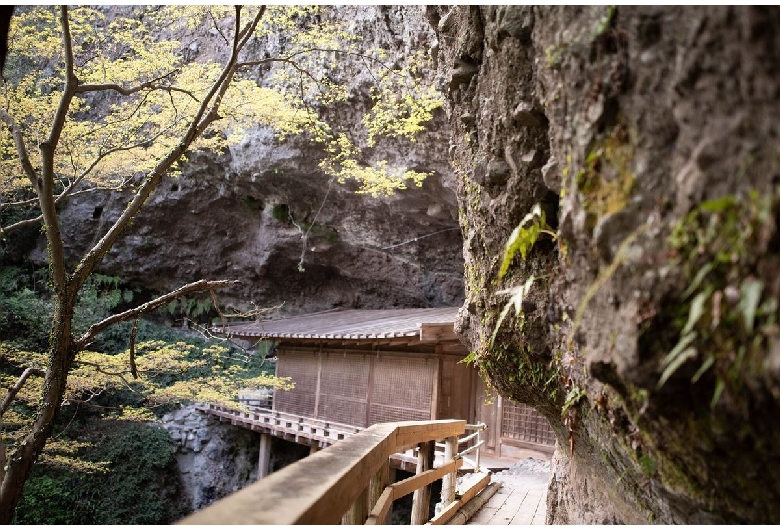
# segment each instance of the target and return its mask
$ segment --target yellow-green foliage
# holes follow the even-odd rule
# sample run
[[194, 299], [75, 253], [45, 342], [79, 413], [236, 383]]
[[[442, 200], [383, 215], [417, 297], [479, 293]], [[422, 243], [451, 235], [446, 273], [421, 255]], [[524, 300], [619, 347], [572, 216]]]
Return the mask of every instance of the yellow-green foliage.
[[426, 52], [417, 51], [406, 59], [406, 63], [403, 67], [384, 72], [379, 78], [377, 84], [371, 91], [374, 106], [364, 118], [364, 123], [369, 133], [369, 145], [373, 146], [378, 136], [403, 137], [414, 143], [417, 134], [425, 130], [423, 123], [431, 120], [433, 111], [442, 106], [442, 98], [432, 85], [426, 86], [421, 81], [424, 71], [432, 68]]
[[[442, 106], [442, 99], [433, 86], [424, 84], [422, 80], [422, 71], [431, 68], [430, 61], [419, 51], [407, 58], [403, 66], [393, 69], [384, 66], [382, 62], [385, 54], [381, 49], [370, 52], [374, 62], [382, 64], [376, 86], [371, 88], [373, 106], [362, 120], [368, 132], [367, 146], [373, 147], [381, 137], [392, 138], [401, 138], [414, 142], [417, 135], [425, 130], [425, 123], [431, 120], [433, 110]], [[419, 188], [429, 173], [418, 172], [402, 166], [390, 167], [386, 160], [369, 165], [359, 161], [360, 149], [345, 133], [334, 135], [325, 148], [329, 156], [319, 165], [326, 173], [335, 177], [342, 183], [349, 179], [355, 179], [360, 185], [359, 193], [368, 193], [375, 197], [379, 195], [392, 195], [398, 190], [406, 189], [408, 181]]]
[[[142, 90], [131, 96], [120, 98], [116, 92], [106, 91], [74, 98], [61, 135], [55, 172], [61, 179], [74, 179], [89, 172], [88, 180], [95, 184], [116, 184], [135, 174], [149, 171], [164, 153], [177, 143], [198, 106], [198, 100], [220, 72], [217, 64], [183, 64], [177, 41], [153, 38], [148, 21], [122, 17], [109, 22], [101, 11], [86, 7], [77, 7], [70, 11], [76, 77], [84, 85], [112, 83], [128, 89], [147, 82], [172, 88]], [[64, 84], [61, 35], [52, 7], [39, 7], [14, 15], [10, 29], [8, 77], [4, 93], [4, 106], [21, 127], [28, 146], [33, 146], [48, 134]], [[7, 176], [21, 174], [18, 157], [11, 136], [4, 130], [0, 138], [4, 190], [8, 189]], [[221, 135], [214, 135], [197, 143], [200, 148], [220, 148]], [[99, 119], [87, 117], [88, 113], [103, 116]], [[31, 162], [37, 170], [37, 157], [33, 156]], [[53, 65], [53, 72], [46, 71]]]
[[577, 184], [579, 189], [584, 196], [584, 207], [588, 215], [588, 226], [592, 229], [600, 218], [606, 215], [620, 211], [625, 207], [634, 185], [634, 177], [632, 169], [634, 150], [630, 134], [618, 125], [611, 135], [597, 142], [586, 158], [585, 167], [577, 173]]
[[[248, 377], [244, 366], [227, 362], [228, 349], [221, 346], [198, 347], [184, 342], [170, 344], [163, 341], [150, 341], [137, 345], [135, 361], [139, 375], [137, 380], [132, 378], [128, 362], [129, 352], [123, 355], [109, 355], [93, 352], [81, 352], [77, 358], [77, 368], [72, 371], [68, 381], [69, 389], [76, 394], [93, 393], [95, 388], [101, 389], [113, 386], [137, 385], [148, 401], [157, 403], [173, 401], [209, 402], [229, 404], [237, 404], [238, 391], [244, 388], [257, 389], [268, 386], [287, 390], [293, 386], [289, 378], [280, 378], [266, 374]], [[194, 377], [185, 375], [193, 372], [201, 374]]]
[[[149, 407], [172, 402], [208, 402], [240, 407], [237, 398], [240, 389], [255, 389], [271, 387], [283, 390], [291, 389], [294, 385], [290, 379], [267, 374], [257, 368], [258, 359], [237, 360], [229, 356], [231, 351], [221, 346], [198, 346], [182, 341], [171, 343], [160, 340], [139, 343], [135, 348], [138, 379], [134, 378], [130, 367], [129, 351], [116, 355], [87, 351], [79, 353], [68, 378], [64, 402], [91, 402], [104, 393], [128, 391], [145, 407], [130, 404], [115, 411], [116, 419], [139, 420], [153, 420]], [[4, 441], [9, 448], [18, 444], [27, 431], [43, 387], [43, 378], [33, 375], [23, 385], [14, 402], [2, 417]], [[47, 355], [18, 349], [0, 342], [0, 359], [4, 366], [30, 367], [44, 367]], [[44, 462], [82, 465], [68, 455], [76, 456], [78, 447], [54, 445], [45, 453]], [[4, 368], [0, 373], [0, 386], [11, 388], [19, 376]]]
[[329, 156], [321, 162], [320, 166], [326, 173], [335, 177], [340, 183], [344, 183], [348, 179], [355, 179], [361, 184], [358, 193], [367, 193], [375, 197], [379, 195], [392, 195], [395, 191], [407, 188], [406, 181], [411, 180], [417, 187], [421, 186], [423, 181], [429, 174], [408, 170], [404, 168], [391, 168], [386, 161], [381, 161], [372, 167], [361, 164], [358, 160], [359, 150], [345, 134], [341, 134], [330, 142], [326, 149]]
[[506, 242], [498, 275], [499, 279], [504, 277], [516, 253], [519, 251], [523, 260], [525, 260], [528, 253], [542, 233], [546, 233], [555, 239], [557, 235], [546, 222], [546, 216], [539, 203], [533, 206], [531, 211], [523, 219], [514, 230]]
[[[221, 32], [201, 37], [206, 45], [227, 50], [232, 39], [232, 7], [184, 6], [133, 7], [128, 15], [110, 19], [101, 10], [82, 6], [69, 9], [76, 77], [81, 85], [104, 85], [99, 91], [75, 94], [68, 113], [57, 150], [55, 173], [64, 186], [80, 177], [93, 185], [107, 186], [127, 185], [128, 178], [149, 172], [181, 139], [205, 95], [222, 70], [222, 65], [210, 60], [186, 62], [182, 43], [169, 37], [208, 24], [216, 24]], [[313, 22], [320, 7], [270, 6], [257, 30], [257, 37], [284, 35], [284, 46], [268, 86], [259, 86], [254, 67], [268, 60], [247, 53], [220, 105], [220, 117], [193, 143], [192, 150], [220, 151], [244, 139], [250, 127], [271, 126], [281, 137], [303, 134], [327, 148], [323, 169], [340, 180], [356, 179], [364, 192], [376, 195], [402, 190], [409, 179], [418, 185], [426, 175], [382, 162], [369, 166], [359, 161], [359, 148], [315, 113], [317, 106], [345, 103], [347, 99], [347, 80], [339, 80], [329, 71], [322, 72], [322, 63], [332, 66], [345, 57], [360, 57], [366, 67], [377, 73], [373, 108], [366, 119], [368, 143], [372, 145], [379, 136], [412, 140], [441, 102], [434, 90], [419, 79], [426, 60], [419, 53], [394, 70], [383, 65], [380, 51], [361, 52], [359, 36], [349, 33], [336, 22]], [[62, 36], [55, 7], [39, 6], [17, 12], [11, 22], [6, 79], [0, 103], [21, 128], [27, 146], [34, 146], [48, 135], [65, 84]], [[8, 197], [31, 184], [24, 176], [13, 139], [4, 126], [0, 132], [0, 193]], [[138, 90], [127, 96], [106, 88], [108, 84]], [[249, 20], [260, 7], [243, 7], [242, 19]], [[32, 166], [39, 170], [37, 150], [29, 148]]]

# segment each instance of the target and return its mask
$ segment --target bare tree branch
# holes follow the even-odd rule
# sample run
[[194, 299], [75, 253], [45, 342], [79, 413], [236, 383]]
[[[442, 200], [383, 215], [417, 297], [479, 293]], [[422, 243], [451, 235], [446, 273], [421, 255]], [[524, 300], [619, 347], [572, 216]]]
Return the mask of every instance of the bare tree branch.
[[[39, 144], [39, 150], [41, 154], [41, 172], [38, 191], [41, 211], [45, 226], [49, 252], [49, 259], [54, 290], [58, 295], [65, 296], [68, 288], [67, 283], [67, 273], [64, 255], [64, 246], [61, 235], [58, 217], [54, 200], [54, 156], [78, 82], [74, 72], [72, 43], [67, 6], [60, 6], [60, 24], [62, 31], [63, 52], [65, 63], [65, 85], [56, 111], [52, 120], [52, 124], [48, 138]], [[74, 295], [80, 285], [69, 294]]]
[[288, 55], [285, 59], [290, 60], [297, 56], [313, 52], [334, 53], [360, 58], [376, 63], [386, 70], [393, 71], [393, 68], [381, 60], [368, 54], [354, 51], [331, 48], [323, 48], [313, 47], [299, 50]]
[[64, 52], [65, 66], [65, 85], [64, 90], [53, 119], [49, 136], [45, 143], [50, 147], [53, 153], [54, 148], [58, 145], [59, 141], [73, 97], [78, 87], [78, 80], [75, 75], [72, 41], [70, 26], [68, 18], [68, 9], [65, 5], [60, 8], [60, 23], [62, 30], [62, 40]]
[[24, 220], [14, 223], [5, 227], [0, 227], [0, 236], [1, 236], [19, 229], [29, 226], [35, 225], [41, 222], [43, 218], [41, 215], [37, 217], [32, 219]]
[[[328, 189], [318, 210], [305, 233], [301, 231], [302, 235], [302, 247], [301, 254], [298, 266], [298, 270], [303, 270], [304, 266], [306, 252], [307, 250], [309, 233], [314, 226], [318, 217], [326, 203], [334, 182], [335, 178], [332, 177], [329, 181]], [[302, 228], [296, 225], [300, 231]]]
[[[225, 342], [241, 350], [248, 357], [251, 355], [249, 351], [241, 345], [234, 341], [229, 335], [225, 334], [227, 330], [227, 318], [253, 318], [259, 321], [261, 314], [267, 313], [278, 310], [283, 306], [285, 302], [273, 307], [267, 308], [256, 308], [247, 312], [239, 313], [225, 314], [220, 308], [215, 291], [210, 292], [213, 305], [219, 316], [222, 324], [222, 328], [223, 335], [214, 335], [208, 328], [200, 326], [196, 323], [190, 321], [194, 329], [200, 333], [205, 338], [209, 340], [216, 340]], [[260, 342], [258, 340], [253, 346]]]
[[120, 322], [136, 319], [141, 315], [158, 308], [176, 299], [191, 293], [219, 289], [239, 284], [239, 281], [231, 280], [220, 280], [214, 281], [200, 280], [195, 282], [188, 284], [178, 289], [135, 308], [112, 316], [92, 325], [75, 343], [79, 350], [85, 348], [96, 335], [110, 326]]
[[160, 90], [169, 92], [179, 92], [190, 96], [193, 100], [198, 101], [196, 97], [191, 92], [187, 90], [169, 85], [160, 84], [160, 81], [168, 79], [178, 71], [174, 70], [140, 84], [129, 88], [127, 88], [115, 83], [79, 84], [76, 89], [76, 93], [80, 93], [104, 91], [114, 91], [126, 96], [145, 90], [153, 91], [154, 90]]
[[209, 16], [214, 24], [214, 28], [217, 31], [224, 41], [226, 45], [230, 45], [230, 43], [219, 27], [218, 23], [214, 16], [212, 9], [209, 9], [208, 12]]
[[131, 372], [132, 376], [133, 374], [134, 379], [138, 379], [138, 372], [135, 360], [135, 345], [139, 322], [137, 317], [131, 331], [129, 347], [129, 360]]
[[87, 84], [79, 85], [76, 89], [76, 93], [80, 93], [104, 91], [114, 91], [126, 96], [145, 90], [153, 91], [158, 90], [169, 92], [177, 92], [185, 94], [191, 97], [195, 102], [199, 101], [191, 91], [177, 87], [164, 85], [159, 85], [152, 82], [148, 82], [137, 86], [129, 88], [125, 88], [117, 84], [107, 83], [109, 84]]
[[227, 324], [226, 318], [221, 309], [218, 302], [215, 291], [211, 290], [210, 293], [213, 305], [219, 316], [221, 320], [223, 329], [226, 328]]
[[26, 175], [36, 190], [37, 188], [37, 175], [30, 161], [28, 151], [20, 128], [12, 116], [4, 109], [0, 109], [0, 118], [7, 126], [14, 140], [14, 143], [23, 169]]
[[211, 291], [212, 302], [222, 322], [222, 329], [225, 330], [227, 326], [227, 318], [239, 318], [244, 319], [253, 318], [259, 321], [260, 319], [260, 315], [278, 310], [283, 306], [285, 302], [280, 303], [279, 305], [267, 308], [258, 308], [254, 302], [255, 308], [249, 311], [238, 313], [225, 314], [221, 309], [218, 302], [215, 292]]
[[235, 25], [233, 47], [233, 51], [235, 52], [237, 51], [240, 37], [239, 33], [240, 23], [241, 6], [236, 4], [235, 8]]
[[6, 411], [15, 397], [21, 389], [28, 378], [32, 375], [36, 375], [43, 376], [45, 373], [43, 369], [32, 367], [28, 367], [23, 372], [13, 387], [9, 389], [3, 402], [0, 406], [0, 416], [2, 416]]
[[245, 61], [238, 64], [237, 67], [243, 67], [256, 66], [274, 62], [288, 64], [301, 74], [308, 77], [319, 87], [321, 82], [310, 72], [306, 69], [300, 66], [297, 62], [287, 58], [271, 58], [252, 61]]
[[[84, 139], [98, 131], [128, 121], [138, 113], [148, 99], [151, 92], [145, 92], [142, 97], [135, 104], [133, 110], [123, 117], [120, 117], [113, 120], [107, 120], [93, 129], [73, 138], [73, 142]], [[168, 92], [169, 96], [170, 92]]]
[[38, 198], [32, 198], [32, 199], [10, 202], [6, 202], [0, 203], [0, 211], [10, 208], [17, 208], [32, 207], [38, 203]]
[[[131, 145], [116, 146], [105, 151], [99, 154], [82, 173], [75, 178], [54, 200], [54, 204], [57, 205], [66, 198], [74, 196], [78, 194], [97, 191], [97, 189], [116, 190], [120, 190], [132, 177], [125, 179], [119, 186], [111, 188], [97, 188], [75, 192], [74, 190], [94, 169], [99, 163], [112, 154], [120, 152], [129, 151], [140, 148], [154, 141], [172, 128], [172, 126], [162, 130], [150, 137]], [[6, 234], [25, 227], [39, 223], [44, 220], [43, 213], [36, 217], [14, 223], [4, 227], [0, 226], [0, 234]], [[18, 207], [33, 206], [39, 199], [28, 199], [30, 200], [0, 204], [0, 210], [12, 207]]]
[[[112, 187], [98, 187], [74, 191], [66, 194], [65, 191], [55, 199], [55, 204], [59, 204], [60, 201], [67, 197], [72, 197], [88, 193], [93, 193], [99, 191], [121, 191], [133, 178], [132, 176], [125, 179], [120, 183]], [[4, 227], [0, 227], [0, 236], [7, 234], [20, 229], [40, 223], [44, 219], [41, 214], [36, 217], [20, 221]], [[32, 206], [38, 201], [34, 199], [29, 201], [22, 201], [13, 204], [19, 206]], [[1, 211], [3, 206], [7, 206], [8, 202], [0, 206]]]

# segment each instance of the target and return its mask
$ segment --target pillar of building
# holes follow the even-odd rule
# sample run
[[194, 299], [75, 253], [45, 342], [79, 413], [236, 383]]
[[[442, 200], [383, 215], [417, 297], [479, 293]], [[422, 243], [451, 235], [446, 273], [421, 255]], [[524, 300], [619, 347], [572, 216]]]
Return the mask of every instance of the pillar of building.
[[260, 433], [260, 444], [258, 464], [258, 479], [268, 476], [270, 469], [271, 444], [272, 438], [270, 434]]
[[319, 451], [320, 449], [320, 448], [317, 444], [310, 446], [310, 455], [315, 453]]

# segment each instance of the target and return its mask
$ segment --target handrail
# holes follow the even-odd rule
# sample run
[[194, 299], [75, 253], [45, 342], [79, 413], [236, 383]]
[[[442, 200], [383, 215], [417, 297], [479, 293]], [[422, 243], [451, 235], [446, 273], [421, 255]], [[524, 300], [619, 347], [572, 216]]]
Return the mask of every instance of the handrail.
[[[458, 439], [458, 446], [467, 443], [476, 438], [476, 442], [453, 456], [457, 459], [463, 458], [464, 461], [473, 467], [474, 472], [480, 472], [480, 448], [484, 445], [485, 441], [481, 439], [481, 431], [486, 430], [488, 426], [483, 422], [475, 424], [468, 424], [464, 427], [466, 431], [476, 431], [471, 434]], [[464, 457], [464, 456], [475, 452], [475, 461]], [[436, 443], [437, 448], [445, 449], [445, 443]], [[442, 450], [439, 454], [443, 454]]]
[[294, 414], [271, 409], [267, 409], [260, 407], [250, 407], [245, 410], [241, 410], [218, 404], [210, 403], [207, 405], [201, 405], [196, 408], [205, 412], [211, 410], [224, 412], [236, 418], [257, 419], [262, 416], [273, 418], [283, 421], [295, 423], [302, 422], [313, 425], [349, 433], [357, 432], [363, 428], [343, 423], [335, 422], [335, 421], [313, 418], [298, 414]]
[[266, 411], [258, 409], [241, 410], [217, 404], [197, 405], [198, 410], [229, 420], [236, 425], [242, 425], [255, 430], [274, 432], [278, 431], [297, 436], [302, 436], [324, 444], [330, 444], [350, 436], [363, 429], [354, 426], [275, 411]]
[[[337, 524], [348, 511], [355, 512], [363, 504], [363, 515], [352, 520], [365, 520], [380, 498], [392, 497], [399, 488], [425, 488], [438, 477], [438, 473], [431, 473], [414, 483], [387, 485], [387, 471], [390, 455], [438, 440], [447, 439], [450, 459], [444, 462], [454, 487], [454, 474], [460, 463], [451, 448], [465, 431], [466, 422], [462, 420], [438, 420], [376, 424], [278, 471], [182, 520], [177, 524]], [[375, 516], [373, 522], [383, 524], [384, 520]], [[454, 503], [454, 496], [446, 504]]]

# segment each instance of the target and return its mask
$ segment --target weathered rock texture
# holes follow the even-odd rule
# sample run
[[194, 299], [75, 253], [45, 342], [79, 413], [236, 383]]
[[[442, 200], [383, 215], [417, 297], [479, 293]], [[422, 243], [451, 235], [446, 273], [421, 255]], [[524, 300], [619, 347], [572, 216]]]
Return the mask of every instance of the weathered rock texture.
[[[466, 300], [458, 327], [476, 352], [479, 367], [502, 394], [534, 406], [549, 418], [559, 439], [548, 498], [548, 523], [771, 523], [780, 521], [779, 385], [778, 296], [778, 126], [780, 115], [780, 11], [771, 8], [581, 7], [465, 7], [428, 8], [429, 19], [438, 32], [440, 83], [447, 94], [466, 263]], [[525, 260], [517, 254], [505, 278], [497, 278], [504, 246], [514, 227], [539, 202], [557, 239], [542, 234]], [[532, 275], [536, 278], [517, 315], [504, 321], [493, 344], [489, 341], [508, 296], [501, 291], [521, 284]]]
[[[463, 301], [463, 265], [453, 176], [445, 146], [449, 135], [444, 112], [439, 108], [434, 121], [415, 143], [385, 142], [365, 151], [365, 161], [385, 160], [394, 165], [434, 174], [420, 188], [412, 187], [384, 199], [355, 194], [355, 185], [330, 183], [318, 166], [323, 149], [300, 138], [280, 142], [270, 129], [257, 128], [240, 144], [221, 156], [201, 153], [193, 155], [178, 178], [169, 179], [150, 199], [131, 228], [100, 264], [100, 271], [159, 294], [200, 278], [241, 279], [242, 286], [222, 294], [224, 302], [240, 309], [274, 306], [284, 302], [283, 313], [309, 312], [337, 307], [380, 308], [458, 305]], [[365, 47], [387, 50], [389, 64], [435, 37], [420, 8], [348, 6], [324, 13], [348, 22], [348, 30], [361, 36]], [[72, 260], [98, 239], [118, 216], [130, 197], [121, 193], [94, 193], [73, 197], [62, 210], [62, 232]], [[357, 127], [370, 100], [368, 93], [372, 73], [361, 63], [344, 58], [334, 75], [345, 80], [350, 90], [350, 103], [328, 110], [343, 126]], [[183, 52], [197, 60], [214, 53], [205, 28], [182, 38]], [[280, 44], [273, 38], [261, 43], [272, 55]], [[44, 263], [46, 245], [41, 239], [34, 257]], [[263, 83], [273, 72], [264, 72]]]
[[163, 426], [170, 434], [176, 446], [176, 453], [183, 489], [189, 500], [189, 511], [198, 510], [254, 482], [257, 478], [259, 446], [259, 435], [251, 431], [222, 423], [217, 419], [197, 411], [194, 406], [187, 406], [168, 414], [163, 419]]

